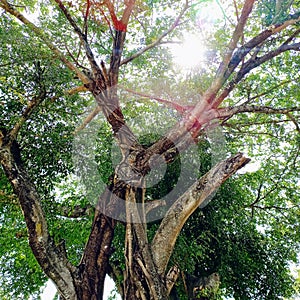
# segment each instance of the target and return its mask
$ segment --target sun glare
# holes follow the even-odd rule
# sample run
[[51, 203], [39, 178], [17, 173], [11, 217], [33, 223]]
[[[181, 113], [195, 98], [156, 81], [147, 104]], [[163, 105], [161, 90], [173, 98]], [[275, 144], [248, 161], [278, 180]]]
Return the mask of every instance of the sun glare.
[[173, 57], [173, 62], [181, 68], [186, 69], [191, 69], [200, 65], [208, 61], [207, 54], [208, 50], [205, 46], [205, 37], [207, 33], [211, 31], [217, 21], [222, 20], [224, 17], [219, 1], [208, 1], [198, 9], [196, 20], [195, 23], [195, 28], [198, 28], [199, 32], [198, 34], [185, 32], [183, 35], [183, 40], [181, 44], [173, 45], [171, 46], [171, 50]]
[[203, 61], [205, 57], [205, 52], [206, 50], [203, 41], [197, 36], [193, 34], [186, 34], [184, 37], [183, 44], [173, 45], [172, 50], [173, 60], [175, 64], [182, 68], [190, 69], [197, 66], [198, 65], [200, 65], [201, 61]]

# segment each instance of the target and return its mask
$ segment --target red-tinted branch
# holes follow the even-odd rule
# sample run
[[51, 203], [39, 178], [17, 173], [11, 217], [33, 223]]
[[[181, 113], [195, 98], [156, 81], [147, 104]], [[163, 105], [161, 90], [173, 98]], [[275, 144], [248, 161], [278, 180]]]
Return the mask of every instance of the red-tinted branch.
[[135, 95], [154, 100], [176, 110], [177, 111], [182, 114], [189, 110], [190, 110], [194, 107], [193, 106], [185, 105], [181, 105], [175, 102], [176, 101], [170, 101], [159, 97], [153, 96], [155, 95], [150, 95], [140, 92], [130, 89], [124, 87], [120, 87], [124, 90]]
[[90, 0], [87, 0], [87, 4], [85, 5], [87, 5], [85, 14], [84, 19], [84, 27], [83, 25], [84, 31], [84, 35], [87, 36], [88, 26], [88, 21], [90, 6], [91, 8]]
[[124, 1], [126, 6], [123, 13], [122, 17], [120, 20], [117, 18], [113, 4], [110, 0], [105, 0], [104, 2], [106, 5], [109, 11], [115, 30], [118, 31], [126, 32], [127, 30], [127, 26], [132, 12], [135, 2], [134, 0], [130, 0]]

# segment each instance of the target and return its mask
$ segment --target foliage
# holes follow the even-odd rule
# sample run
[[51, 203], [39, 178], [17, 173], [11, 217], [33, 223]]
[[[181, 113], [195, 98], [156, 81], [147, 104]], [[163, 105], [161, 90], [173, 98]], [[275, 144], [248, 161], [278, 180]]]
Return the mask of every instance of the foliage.
[[[179, 236], [169, 265], [178, 265], [182, 272], [175, 288], [181, 299], [186, 299], [185, 274], [201, 277], [217, 272], [222, 277], [218, 297], [233, 297], [237, 299], [271, 299], [292, 297], [299, 289], [299, 278], [295, 281], [290, 272], [290, 263], [297, 263], [300, 243], [299, 174], [299, 111], [291, 113], [265, 114], [258, 113], [238, 114], [221, 122], [226, 143], [220, 154], [227, 156], [238, 151], [244, 151], [252, 158], [258, 170], [249, 170], [237, 175], [222, 186], [209, 204], [196, 210], [186, 223]], [[76, 266], [80, 263], [93, 221], [95, 204], [101, 191], [110, 182], [115, 169], [122, 157], [110, 126], [102, 116], [98, 116], [77, 134], [78, 127], [94, 108], [92, 96], [87, 93], [75, 94], [67, 93], [80, 84], [78, 79], [39, 38], [6, 13], [1, 11], [0, 24], [1, 45], [0, 50], [0, 129], [12, 129], [30, 102], [44, 95], [40, 105], [24, 123], [18, 136], [23, 163], [41, 196], [50, 234], [56, 245], [65, 245], [70, 262]], [[201, 28], [207, 50], [203, 65], [183, 73], [173, 63], [170, 48], [163, 43], [135, 59], [120, 70], [119, 95], [125, 119], [145, 149], [149, 148], [182, 117], [174, 108], [154, 101], [154, 97], [188, 106], [196, 104], [214, 79], [216, 69], [225, 53], [235, 22], [230, 4], [221, 0], [222, 11], [225, 15], [214, 21], [214, 26]], [[17, 199], [2, 169], [0, 175], [0, 299], [38, 299], [40, 289], [47, 279], [36, 261], [27, 241], [27, 230]], [[247, 103], [269, 107], [291, 109], [299, 104], [299, 56], [292, 52], [285, 52], [249, 72], [222, 104], [229, 107]], [[183, 1], [152, 1], [143, 2], [136, 6], [122, 57], [128, 58], [155, 41], [174, 23], [174, 16], [182, 10]], [[21, 11], [32, 12], [38, 7], [39, 15], [36, 21], [62, 53], [80, 69], [86, 71], [89, 66], [82, 44], [59, 8], [48, 1], [17, 1]], [[167, 166], [163, 178], [146, 190], [146, 201], [164, 198], [176, 185], [184, 162], [187, 173], [196, 168], [193, 159], [197, 160], [197, 178], [209, 171], [216, 146], [205, 132], [196, 145], [197, 155], [184, 154]], [[292, 18], [299, 10], [299, 0], [288, 6], [290, 1], [268, 1], [258, 1], [245, 31], [242, 43], [257, 35], [264, 28]], [[94, 8], [88, 21], [89, 40], [97, 59], [109, 66], [112, 27], [103, 16], [107, 11], [100, 13]], [[210, 5], [209, 1], [195, 1], [191, 10], [181, 19], [182, 24], [168, 35], [169, 41], [181, 39], [184, 31], [201, 32], [197, 26], [201, 9]], [[124, 252], [125, 226], [118, 222], [115, 231], [111, 264], [123, 271], [126, 267]], [[294, 33], [290, 28], [253, 51], [261, 55], [278, 47]], [[85, 1], [69, 1], [68, 7], [79, 27], [84, 28]], [[160, 223], [157, 216], [164, 213], [167, 208], [159, 208], [149, 214], [148, 237], [151, 242]], [[93, 150], [78, 162], [74, 161], [77, 141], [85, 140], [82, 146]], [[114, 279], [118, 287], [123, 281], [123, 273], [115, 273]], [[187, 181], [178, 193], [182, 194], [190, 187]], [[152, 178], [159, 179], [160, 174], [151, 174]], [[239, 9], [242, 1], [235, 1]], [[93, 160], [93, 165], [88, 165], [88, 159]], [[234, 71], [229, 80], [238, 74]], [[83, 214], [73, 216], [78, 211]]]

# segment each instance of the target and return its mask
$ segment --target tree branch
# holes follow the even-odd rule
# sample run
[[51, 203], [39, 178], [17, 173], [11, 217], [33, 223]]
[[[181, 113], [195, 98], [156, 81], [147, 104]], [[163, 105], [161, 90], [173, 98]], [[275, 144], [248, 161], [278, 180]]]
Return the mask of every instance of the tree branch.
[[252, 58], [247, 61], [241, 68], [234, 78], [227, 86], [222, 92], [216, 99], [214, 102], [213, 106], [215, 107], [219, 106], [222, 102], [236, 86], [238, 82], [240, 82], [244, 77], [247, 74], [252, 70], [257, 67], [268, 61], [284, 52], [291, 50], [300, 51], [300, 43], [297, 43], [288, 45], [284, 43], [281, 46], [274, 50], [268, 53], [261, 57], [256, 58], [253, 60]]
[[64, 14], [66, 18], [69, 22], [79, 37], [81, 41], [83, 44], [85, 51], [91, 67], [95, 76], [97, 73], [105, 84], [105, 79], [102, 73], [101, 69], [98, 65], [96, 61], [93, 53], [88, 43], [87, 39], [87, 35], [83, 33], [75, 21], [70, 14], [67, 9], [63, 4], [61, 0], [55, 0], [55, 1]]
[[284, 108], [274, 108], [266, 106], [246, 105], [248, 104], [244, 105], [236, 106], [233, 107], [221, 108], [217, 110], [218, 118], [221, 119], [225, 119], [227, 120], [232, 117], [236, 114], [241, 113], [253, 113], [272, 114], [284, 114], [286, 115], [292, 112], [298, 112], [300, 111], [300, 107]]
[[22, 115], [19, 119], [15, 124], [14, 128], [11, 130], [10, 135], [12, 140], [15, 140], [20, 130], [23, 125], [29, 118], [37, 107], [46, 97], [46, 92], [44, 88], [43, 87], [38, 96], [35, 97], [31, 100], [29, 100], [27, 106]]
[[156, 100], [156, 101], [174, 109], [180, 113], [182, 114], [188, 110], [190, 110], [194, 107], [193, 106], [183, 105], [181, 105], [175, 102], [176, 101], [170, 101], [159, 97], [153, 96], [155, 95], [150, 95], [140, 92], [127, 88], [124, 87], [119, 85], [120, 88], [132, 94], [140, 96], [146, 98]]
[[90, 0], [87, 0], [86, 3], [86, 11], [84, 17], [84, 23], [83, 25], [84, 35], [87, 36], [88, 28], [88, 21], [89, 13], [91, 5]]
[[153, 48], [162, 43], [162, 40], [174, 30], [178, 25], [180, 20], [188, 8], [189, 8], [188, 1], [186, 1], [186, 3], [184, 7], [181, 11], [176, 19], [173, 23], [168, 30], [167, 30], [157, 38], [157, 40], [152, 43], [148, 45], [144, 48], [140, 50], [134, 54], [132, 56], [121, 61], [120, 66], [121, 66], [128, 63], [137, 58], [146, 52]]
[[113, 4], [110, 0], [105, 0], [104, 3], [107, 7], [109, 11], [114, 27], [116, 31], [121, 31], [126, 32], [127, 30], [127, 26], [132, 12], [135, 2], [135, 0], [130, 0], [124, 1], [126, 6], [120, 21], [118, 18], [117, 18]]
[[63, 62], [71, 71], [73, 71], [84, 84], [88, 84], [90, 83], [90, 79], [74, 65], [70, 62], [60, 50], [49, 40], [47, 35], [43, 32], [43, 30], [36, 26], [15, 9], [13, 5], [9, 4], [6, 0], [0, 0], [0, 7], [4, 9], [7, 12], [14, 16], [18, 19], [27, 27], [34, 33], [35, 33], [37, 37], [41, 39], [55, 55], [55, 56]]
[[100, 111], [101, 113], [101, 108], [98, 104], [94, 109], [84, 120], [81, 125], [74, 130], [74, 135], [75, 135], [80, 131], [84, 129], [93, 119], [97, 116]]
[[153, 258], [160, 274], [164, 274], [176, 241], [179, 234], [188, 217], [206, 200], [211, 196], [222, 183], [250, 161], [250, 159], [246, 158], [240, 153], [219, 163], [207, 173], [197, 182], [192, 185], [190, 189], [183, 194], [171, 207], [163, 219], [159, 228], [151, 244], [153, 254]]
[[85, 207], [82, 207], [78, 205], [79, 206], [72, 207], [62, 206], [58, 206], [56, 210], [58, 215], [63, 216], [69, 218], [79, 218], [89, 215], [87, 216], [91, 215], [93, 210], [94, 210], [94, 206], [90, 205], [86, 205]]
[[243, 34], [244, 28], [251, 12], [254, 4], [255, 0], [245, 0], [241, 15], [236, 26], [230, 42], [222, 62], [220, 65], [218, 70], [216, 74], [216, 77], [211, 85], [211, 87], [207, 90], [206, 94], [211, 95], [207, 98], [212, 99], [207, 102], [211, 102], [220, 89], [223, 85], [226, 80], [225, 74], [227, 70], [231, 60], [233, 53], [237, 46], [237, 44]]
[[[268, 38], [280, 32], [287, 27], [295, 24], [300, 21], [300, 18], [298, 14], [294, 14], [289, 21], [288, 20], [280, 24], [274, 25], [256, 36], [244, 45], [238, 49], [231, 59], [227, 69], [224, 74], [223, 82], [225, 82], [230, 76], [243, 59], [247, 56], [251, 50], [265, 42]], [[227, 88], [213, 101], [213, 107], [217, 108], [228, 95], [232, 90], [236, 84], [240, 81], [242, 77], [253, 69], [253, 68], [259, 66], [253, 64], [252, 68], [248, 70], [250, 62], [262, 63], [278, 55], [283, 52], [291, 49], [285, 48], [286, 44], [290, 41], [291, 38], [284, 42], [277, 50], [281, 48], [281, 52], [275, 55], [275, 51], [271, 51], [263, 57], [267, 60], [264, 61], [260, 60], [261, 61], [256, 60], [256, 56], [250, 59], [243, 65], [238, 73], [233, 80], [229, 83]], [[270, 54], [272, 52], [274, 56], [267, 59], [266, 55]], [[294, 37], [300, 32], [297, 29], [292, 36]]]

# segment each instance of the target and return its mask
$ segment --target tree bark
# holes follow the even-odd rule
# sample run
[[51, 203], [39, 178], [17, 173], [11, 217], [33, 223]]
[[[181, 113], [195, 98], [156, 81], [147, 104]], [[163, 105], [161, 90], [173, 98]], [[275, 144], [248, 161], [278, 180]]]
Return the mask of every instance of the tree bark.
[[41, 199], [34, 185], [31, 181], [25, 169], [23, 168], [18, 146], [15, 140], [11, 139], [9, 134], [6, 134], [2, 129], [0, 136], [0, 161], [6, 175], [9, 180], [18, 199], [23, 212], [28, 231], [28, 235], [29, 243], [35, 257], [46, 275], [54, 281], [63, 298], [73, 300], [77, 298], [75, 279], [77, 272], [76, 268], [68, 261], [63, 242], [57, 245], [49, 234], [43, 210], [41, 204]]

